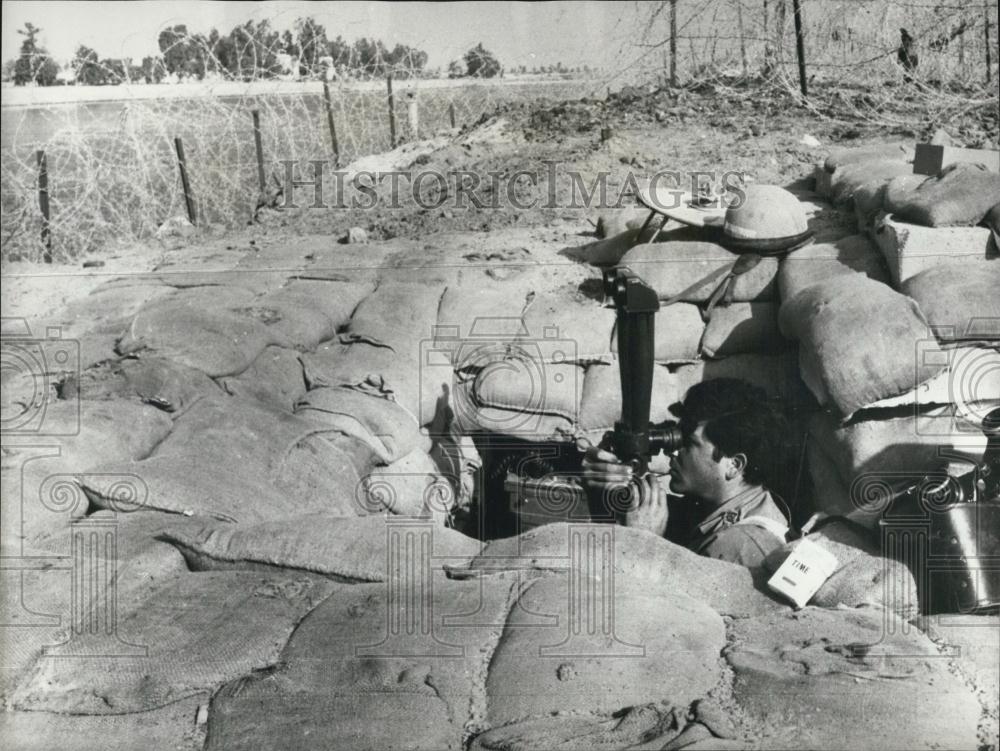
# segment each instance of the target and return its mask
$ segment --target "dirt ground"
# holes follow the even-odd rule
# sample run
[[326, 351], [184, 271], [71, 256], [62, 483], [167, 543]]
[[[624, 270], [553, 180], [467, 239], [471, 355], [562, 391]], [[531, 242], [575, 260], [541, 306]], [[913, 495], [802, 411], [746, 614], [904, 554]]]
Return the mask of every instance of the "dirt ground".
[[[32, 317], [50, 314], [73, 298], [87, 294], [103, 280], [123, 273], [145, 271], [185, 259], [187, 247], [211, 244], [225, 268], [224, 256], [241, 253], [257, 242], [279, 243], [287, 236], [325, 234], [340, 241], [351, 227], [361, 227], [369, 239], [425, 239], [438, 232], [486, 233], [509, 227], [553, 228], [583, 241], [594, 232], [601, 201], [596, 193], [588, 203], [583, 194], [606, 177], [608, 205], [636, 205], [629, 186], [663, 172], [681, 172], [681, 188], [689, 189], [692, 173], [710, 173], [717, 184], [725, 173], [737, 172], [753, 183], [787, 185], [805, 179], [833, 148], [929, 138], [940, 126], [913, 95], [900, 94], [895, 112], [866, 112], [864, 92], [838, 86], [815, 91], [808, 104], [788, 95], [709, 85], [699, 90], [626, 88], [604, 100], [540, 101], [506, 105], [462, 131], [403, 146], [391, 154], [364, 158], [346, 167], [341, 178], [346, 189], [338, 202], [335, 182], [328, 174], [322, 199], [330, 208], [308, 208], [314, 197], [312, 185], [295, 188], [291, 201], [297, 208], [282, 207], [288, 197], [278, 196], [244, 229], [230, 232], [214, 225], [134, 245], [105, 248], [94, 256], [63, 265], [5, 261], [2, 268], [3, 317]], [[983, 105], [949, 121], [945, 130], [957, 145], [996, 149], [999, 137], [997, 113]], [[378, 203], [351, 187], [358, 170], [370, 173], [358, 178], [368, 186], [379, 173], [398, 172], [395, 178], [383, 176], [377, 185]], [[365, 255], [364, 247], [346, 248], [337, 256], [352, 263], [352, 251]], [[463, 197], [455, 187], [461, 173], [468, 188]], [[350, 208], [357, 198], [362, 207]]]

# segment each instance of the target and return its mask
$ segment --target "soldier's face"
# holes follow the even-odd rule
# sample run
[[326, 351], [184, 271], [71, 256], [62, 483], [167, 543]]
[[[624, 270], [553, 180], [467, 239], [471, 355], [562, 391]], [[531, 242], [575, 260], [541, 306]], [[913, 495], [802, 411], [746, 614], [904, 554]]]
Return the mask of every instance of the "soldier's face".
[[686, 436], [680, 448], [672, 458], [670, 464], [670, 491], [677, 494], [694, 496], [707, 500], [715, 500], [722, 493], [726, 483], [725, 469], [722, 461], [716, 459], [717, 453], [716, 447], [704, 434], [703, 424], [699, 424], [696, 429]]

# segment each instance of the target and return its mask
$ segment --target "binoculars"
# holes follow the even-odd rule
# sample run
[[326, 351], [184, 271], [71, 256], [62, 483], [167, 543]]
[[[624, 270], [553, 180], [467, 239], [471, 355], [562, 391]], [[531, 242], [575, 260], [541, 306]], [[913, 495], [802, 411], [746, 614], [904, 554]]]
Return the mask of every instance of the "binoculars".
[[638, 475], [646, 472], [650, 457], [662, 451], [670, 454], [680, 446], [682, 438], [678, 423], [671, 421], [655, 424], [650, 423], [650, 410], [653, 381], [655, 316], [660, 307], [656, 292], [628, 267], [617, 267], [603, 271], [603, 287], [605, 296], [613, 302], [616, 309], [617, 341], [622, 399], [621, 419], [615, 422], [614, 429], [604, 435], [600, 446], [611, 451], [624, 463], [630, 464]]

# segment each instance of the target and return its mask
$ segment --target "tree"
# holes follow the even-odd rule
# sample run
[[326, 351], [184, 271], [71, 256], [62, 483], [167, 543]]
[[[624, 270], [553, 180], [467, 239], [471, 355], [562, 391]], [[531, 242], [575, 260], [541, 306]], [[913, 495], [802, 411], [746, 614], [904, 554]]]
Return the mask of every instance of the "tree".
[[233, 46], [233, 57], [228, 68], [229, 74], [240, 80], [251, 80], [257, 78], [272, 78], [282, 71], [277, 57], [282, 36], [271, 28], [267, 19], [256, 23], [249, 21], [242, 25], [234, 28], [230, 35]]
[[192, 40], [185, 25], [176, 25], [167, 29], [162, 30], [158, 36], [158, 46], [168, 73], [179, 75], [190, 74], [197, 66], [195, 62], [196, 53], [193, 47]]
[[106, 71], [107, 77], [105, 82], [110, 84], [117, 85], [127, 80], [127, 76], [128, 62], [120, 59], [105, 59], [101, 61], [101, 67]]
[[477, 46], [472, 48], [465, 53], [464, 58], [466, 65], [467, 76], [474, 77], [488, 78], [498, 76], [501, 72], [501, 67], [498, 61], [494, 55], [483, 47], [481, 42]]
[[[324, 26], [318, 23], [311, 16], [304, 19], [298, 19], [295, 23], [297, 42], [301, 65], [307, 69], [309, 75], [318, 75], [321, 69], [320, 59], [329, 55], [329, 43]], [[296, 55], [290, 50], [285, 50], [291, 54]]]
[[141, 68], [143, 80], [147, 83], [160, 83], [167, 74], [166, 68], [162, 58], [148, 56], [143, 58]]
[[454, 79], [463, 77], [465, 74], [465, 70], [459, 61], [456, 60], [449, 63], [447, 75], [449, 79]]
[[106, 74], [99, 61], [97, 52], [81, 44], [77, 49], [71, 65], [74, 71], [77, 84], [84, 85], [101, 85], [106, 83]]
[[18, 34], [24, 37], [20, 50], [20, 54], [14, 65], [13, 77], [15, 85], [24, 85], [31, 83], [43, 86], [49, 86], [56, 83], [56, 78], [59, 72], [59, 66], [37, 42], [37, 37], [42, 30], [27, 21], [24, 30], [18, 30]]

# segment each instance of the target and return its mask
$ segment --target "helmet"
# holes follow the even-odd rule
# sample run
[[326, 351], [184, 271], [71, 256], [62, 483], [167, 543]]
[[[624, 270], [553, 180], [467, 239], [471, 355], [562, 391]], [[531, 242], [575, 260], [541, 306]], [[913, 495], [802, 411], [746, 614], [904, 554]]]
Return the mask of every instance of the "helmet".
[[676, 189], [647, 189], [639, 193], [639, 200], [650, 209], [680, 222], [712, 230], [712, 240], [737, 253], [750, 252], [766, 255], [784, 253], [807, 244], [812, 238], [804, 210], [794, 195], [781, 187], [770, 185], [749, 185], [742, 189], [743, 200], [727, 209], [719, 205], [701, 206], [690, 194]]
[[727, 210], [723, 231], [730, 237], [743, 240], [774, 240], [798, 235], [808, 231], [808, 223], [800, 203], [790, 192], [780, 187], [771, 185], [750, 185], [743, 190], [745, 199]]

